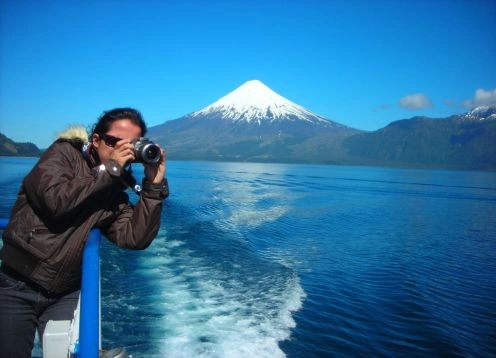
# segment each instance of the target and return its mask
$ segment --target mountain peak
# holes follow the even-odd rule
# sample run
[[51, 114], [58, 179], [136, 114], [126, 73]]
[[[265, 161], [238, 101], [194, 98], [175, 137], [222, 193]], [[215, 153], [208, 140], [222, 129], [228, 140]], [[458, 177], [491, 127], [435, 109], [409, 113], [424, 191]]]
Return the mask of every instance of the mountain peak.
[[290, 121], [301, 120], [312, 122], [320, 122], [328, 124], [332, 122], [324, 118], [311, 112], [303, 107], [292, 102], [275, 92], [257, 79], [248, 81], [210, 105], [198, 111], [191, 114], [192, 117], [208, 115], [209, 116], [214, 115], [237, 122], [238, 121], [254, 122], [259, 124], [263, 121], [292, 120]]
[[265, 92], [276, 93], [273, 91], [263, 83], [259, 80], [255, 79], [254, 80], [250, 80], [238, 87], [238, 90], [243, 91], [252, 92]]
[[478, 121], [487, 120], [495, 120], [496, 118], [496, 106], [481, 106], [473, 108], [470, 112], [469, 112], [463, 115], [462, 114], [462, 118], [470, 120], [480, 120]]

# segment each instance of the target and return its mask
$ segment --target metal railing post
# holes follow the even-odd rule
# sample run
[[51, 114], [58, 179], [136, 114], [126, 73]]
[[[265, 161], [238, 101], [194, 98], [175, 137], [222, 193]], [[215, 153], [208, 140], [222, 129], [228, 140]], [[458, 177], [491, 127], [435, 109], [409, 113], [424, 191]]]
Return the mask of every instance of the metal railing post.
[[5, 229], [8, 223], [8, 219], [2, 218], [0, 218], [0, 230], [1, 230]]
[[101, 237], [101, 233], [99, 229], [92, 229], [90, 233], [83, 252], [83, 266], [81, 292], [80, 323], [79, 342], [79, 357], [84, 358], [98, 358], [100, 345], [100, 274], [99, 253]]

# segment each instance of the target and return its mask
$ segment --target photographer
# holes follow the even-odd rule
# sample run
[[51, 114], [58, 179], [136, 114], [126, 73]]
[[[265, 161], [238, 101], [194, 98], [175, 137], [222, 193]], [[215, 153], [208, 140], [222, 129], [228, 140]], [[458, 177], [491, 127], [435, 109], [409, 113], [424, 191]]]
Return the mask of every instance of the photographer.
[[[0, 256], [2, 262], [0, 274], [0, 357], [30, 357], [36, 329], [41, 339], [48, 320], [71, 320], [78, 301], [81, 279], [81, 267], [83, 248], [89, 232], [92, 228], [99, 228], [106, 237], [120, 247], [138, 250], [148, 248], [159, 230], [163, 200], [168, 196], [164, 151], [154, 144], [150, 147], [148, 154], [157, 156], [146, 162], [146, 153], [137, 154], [134, 143], [146, 134], [146, 125], [139, 112], [131, 108], [118, 108], [103, 113], [95, 125], [88, 144], [86, 132], [82, 128], [70, 130], [59, 137], [43, 154], [32, 170], [24, 179], [7, 227], [3, 235], [3, 247]], [[139, 199], [135, 205], [130, 203], [126, 188], [136, 183], [126, 168], [133, 161], [143, 162], [145, 174]]]

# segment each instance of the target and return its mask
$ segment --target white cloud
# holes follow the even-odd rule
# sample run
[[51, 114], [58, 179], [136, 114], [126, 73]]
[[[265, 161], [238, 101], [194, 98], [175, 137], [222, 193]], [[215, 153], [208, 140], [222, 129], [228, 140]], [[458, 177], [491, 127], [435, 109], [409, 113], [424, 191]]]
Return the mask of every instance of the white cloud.
[[464, 101], [464, 106], [468, 108], [474, 108], [480, 106], [496, 106], [496, 87], [495, 89], [489, 90], [487, 91], [483, 89], [477, 89], [475, 92], [473, 100], [470, 100]]
[[408, 109], [415, 110], [429, 108], [433, 106], [431, 101], [430, 101], [428, 97], [421, 93], [416, 93], [418, 94], [414, 94], [406, 96], [400, 99], [399, 103], [401, 107]]

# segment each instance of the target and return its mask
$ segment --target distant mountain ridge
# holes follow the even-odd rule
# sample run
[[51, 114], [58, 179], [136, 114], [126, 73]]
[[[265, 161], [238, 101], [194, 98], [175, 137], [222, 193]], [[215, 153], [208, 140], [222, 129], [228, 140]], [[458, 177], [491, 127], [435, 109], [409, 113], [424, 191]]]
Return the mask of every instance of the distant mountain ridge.
[[34, 144], [29, 142], [23, 143], [19, 143], [15, 142], [0, 132], [0, 156], [25, 156], [29, 157], [36, 156], [41, 156], [41, 150]]
[[[259, 81], [255, 80], [246, 83], [202, 109], [179, 118], [149, 128], [148, 137], [167, 149], [167, 159], [178, 160], [243, 161], [266, 162], [393, 166], [402, 167], [486, 170], [496, 170], [496, 106], [479, 106], [466, 113], [443, 118], [416, 117], [395, 121], [383, 128], [370, 132], [360, 130], [343, 125], [316, 114], [276, 93]], [[0, 156], [40, 156], [41, 150], [31, 143], [16, 143], [0, 133]]]
[[417, 117], [396, 121], [383, 128], [373, 132], [367, 132], [348, 127], [320, 116], [290, 101], [276, 93], [259, 81], [253, 80], [246, 83], [201, 110], [150, 128], [149, 137], [166, 148], [170, 159], [305, 163], [399, 166], [406, 167], [496, 170], [496, 107], [478, 107], [465, 114], [439, 119]]
[[343, 142], [348, 154], [361, 164], [433, 168], [467, 169], [496, 170], [496, 107], [478, 107], [465, 114], [436, 119], [425, 117], [417, 117], [396, 121], [379, 130], [350, 137]]

